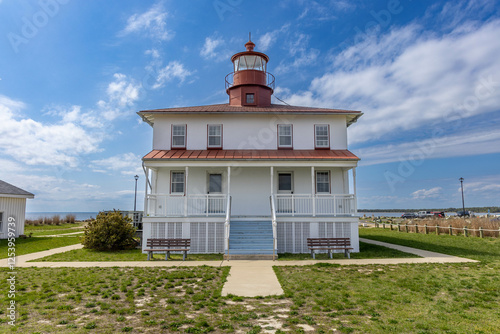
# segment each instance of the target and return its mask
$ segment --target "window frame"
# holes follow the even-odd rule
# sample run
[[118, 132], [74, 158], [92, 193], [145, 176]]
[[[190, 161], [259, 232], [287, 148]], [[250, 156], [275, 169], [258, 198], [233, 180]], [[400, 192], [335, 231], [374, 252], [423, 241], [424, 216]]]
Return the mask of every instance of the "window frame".
[[[331, 181], [331, 175], [330, 170], [318, 170], [316, 171], [315, 172], [315, 194], [321, 195], [330, 194], [331, 194], [331, 188], [332, 190]], [[327, 173], [328, 177], [328, 182], [327, 180], [328, 187], [328, 191], [326, 192], [318, 192], [318, 174], [320, 173]]]
[[[278, 149], [292, 149], [293, 151], [293, 124], [278, 124], [277, 127], [277, 145]], [[289, 126], [290, 128], [290, 140], [291, 144], [289, 145], [281, 145], [280, 142], [280, 127], [284, 127], [285, 126]]]
[[[185, 171], [179, 170], [171, 170], [170, 173], [170, 194], [175, 195], [183, 195], [183, 197], [186, 193], [186, 176]], [[183, 191], [181, 192], [174, 192], [173, 185], [174, 185], [173, 174], [175, 173], [182, 173], [183, 175], [183, 179], [182, 183], [183, 187]], [[178, 184], [178, 182], [174, 183], [177, 184]]]
[[[223, 186], [224, 180], [224, 176], [222, 172], [210, 172], [208, 173], [207, 186], [207, 194], [223, 194], [224, 192], [224, 184]], [[210, 183], [212, 174], [213, 175], [220, 175], [220, 192], [212, 192], [210, 191], [210, 187], [211, 183]]]
[[[187, 124], [172, 124], [171, 127], [171, 148], [174, 149], [186, 149], [187, 143]], [[174, 127], [176, 126], [183, 126], [184, 128], [184, 142], [182, 146], [180, 145], [174, 145]]]
[[[207, 149], [222, 149], [223, 145], [223, 124], [207, 124]], [[210, 127], [212, 126], [220, 126], [220, 145], [216, 146], [210, 145]], [[216, 136], [211, 136], [214, 137]]]
[[[294, 192], [294, 173], [291, 171], [281, 171], [277, 172], [277, 190], [278, 194], [293, 194]], [[280, 175], [282, 174], [289, 174], [290, 176], [290, 190], [280, 190]]]
[[[314, 127], [314, 143], [315, 149], [323, 149], [327, 150], [330, 149], [330, 125], [328, 124], [315, 124]], [[318, 146], [317, 129], [318, 126], [326, 126], [327, 128], [327, 146]]]

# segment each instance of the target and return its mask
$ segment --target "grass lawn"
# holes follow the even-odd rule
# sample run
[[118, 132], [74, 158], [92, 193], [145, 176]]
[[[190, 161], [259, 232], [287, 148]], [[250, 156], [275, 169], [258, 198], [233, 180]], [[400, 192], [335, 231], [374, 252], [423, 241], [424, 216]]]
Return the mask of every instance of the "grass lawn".
[[[391, 258], [415, 258], [419, 257], [419, 256], [384, 247], [379, 246], [366, 243], [360, 242], [360, 253], [351, 253], [351, 259], [368, 259]], [[284, 261], [295, 260], [311, 260], [312, 258], [309, 253], [305, 254], [296, 254], [287, 253], [283, 254], [279, 254], [278, 260]], [[329, 254], [316, 254], [316, 260], [325, 260], [329, 259]], [[333, 254], [333, 259], [341, 259], [345, 258], [344, 253], [339, 253]]]
[[[27, 239], [17, 238], [16, 241], [16, 256], [28, 254], [36, 252], [43, 251], [51, 249], [81, 243], [78, 237], [72, 236], [74, 237], [57, 237], [51, 238], [47, 237], [25, 238]], [[7, 258], [8, 256], [8, 240], [3, 238], [0, 242], [0, 259]]]
[[429, 235], [421, 234], [400, 232], [379, 228], [359, 228], [360, 237], [401, 245], [462, 257], [478, 260], [485, 262], [494, 261], [500, 261], [500, 238], [485, 238], [457, 236], [427, 234]]
[[[142, 254], [142, 250], [138, 249], [119, 251], [107, 252], [109, 251], [99, 251], [87, 249], [78, 249], [45, 257], [33, 261], [64, 261], [62, 262], [71, 261], [147, 261], [147, 254]], [[188, 254], [186, 261], [223, 261], [223, 254]], [[154, 254], [153, 260], [165, 261], [165, 254]], [[171, 260], [182, 260], [182, 254], [171, 254]]]
[[32, 233], [32, 236], [36, 236], [55, 235], [68, 233], [79, 232], [79, 231], [83, 232], [83, 226], [87, 223], [83, 222], [78, 222], [76, 223], [67, 223], [59, 225], [26, 225], [24, 233], [27, 235]]
[[[274, 267], [285, 292], [283, 296], [245, 298], [233, 296], [221, 297], [220, 292], [228, 273], [229, 267], [122, 268], [17, 268], [16, 299], [18, 315], [16, 328], [0, 327], [23, 333], [114, 333], [121, 332], [144, 333], [301, 333], [449, 333], [496, 333], [500, 327], [500, 283], [500, 245], [499, 240], [429, 235], [418, 235], [379, 229], [360, 229], [360, 235], [364, 237], [415, 247], [422, 245], [424, 249], [478, 259], [483, 262], [456, 264], [419, 264], [344, 266], [326, 263], [309, 266], [294, 266]], [[8, 296], [0, 293], [0, 321], [5, 322]], [[7, 291], [7, 272], [4, 268], [0, 273], [0, 290]]]
[[[78, 249], [45, 257], [45, 258], [33, 260], [36, 261], [64, 261], [62, 262], [71, 261], [143, 261], [147, 260], [147, 254], [142, 254], [140, 249], [110, 252], [85, 249]], [[366, 258], [386, 258], [409, 257], [418, 257], [418, 256], [383, 247], [364, 243], [360, 243], [361, 252], [351, 254], [351, 258], [355, 259]], [[188, 254], [187, 261], [223, 261], [223, 255], [221, 254]], [[292, 260], [311, 260], [311, 254], [280, 254], [278, 259], [283, 261]], [[317, 254], [315, 259], [322, 260], [328, 259], [328, 254]], [[182, 260], [182, 254], [171, 254], [171, 260]], [[160, 254], [154, 254], [154, 260], [164, 261], [164, 255]], [[344, 258], [343, 252], [338, 254], [334, 254], [334, 258]]]

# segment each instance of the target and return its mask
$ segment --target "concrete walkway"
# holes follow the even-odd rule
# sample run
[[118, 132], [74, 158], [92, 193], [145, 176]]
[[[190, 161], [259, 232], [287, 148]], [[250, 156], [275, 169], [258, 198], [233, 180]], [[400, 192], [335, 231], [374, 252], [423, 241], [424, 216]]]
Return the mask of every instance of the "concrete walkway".
[[[284, 294], [272, 266], [299, 266], [310, 265], [322, 262], [346, 265], [392, 264], [415, 263], [445, 263], [478, 262], [474, 260], [392, 244], [360, 238], [360, 241], [402, 251], [420, 256], [420, 258], [358, 259], [309, 260], [291, 261], [256, 261], [242, 260], [220, 261], [131, 261], [111, 262], [107, 261], [95, 262], [27, 262], [54, 254], [82, 248], [81, 244], [73, 245], [25, 255], [16, 257], [16, 267], [71, 267], [75, 268], [96, 267], [185, 267], [206, 265], [215, 267], [226, 266], [231, 267], [230, 273], [222, 291], [224, 296], [229, 294], [246, 297], [277, 295]], [[7, 267], [7, 259], [1, 259], [0, 267]]]

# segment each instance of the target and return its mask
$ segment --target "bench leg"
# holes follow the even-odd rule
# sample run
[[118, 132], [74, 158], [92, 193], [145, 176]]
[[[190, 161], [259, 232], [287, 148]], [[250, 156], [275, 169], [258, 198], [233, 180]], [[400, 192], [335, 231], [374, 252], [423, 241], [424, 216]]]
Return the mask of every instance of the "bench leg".
[[170, 251], [167, 251], [166, 253], [165, 260], [168, 260], [170, 257]]
[[330, 259], [334, 258], [332, 256], [332, 250], [329, 250], [329, 255]]
[[349, 250], [345, 250], [345, 256], [350, 259], [350, 251]]
[[313, 259], [315, 259], [315, 253], [313, 249], [311, 252], [311, 254]]
[[147, 260], [149, 261], [151, 256], [151, 252], [148, 251]]
[[187, 251], [184, 251], [183, 256], [183, 261], [185, 261], [187, 255]]

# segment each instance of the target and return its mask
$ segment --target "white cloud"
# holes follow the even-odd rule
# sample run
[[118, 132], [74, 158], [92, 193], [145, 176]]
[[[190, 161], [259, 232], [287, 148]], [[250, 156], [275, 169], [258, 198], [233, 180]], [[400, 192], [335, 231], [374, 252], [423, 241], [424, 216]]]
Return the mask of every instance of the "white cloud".
[[114, 73], [114, 80], [108, 86], [106, 90], [107, 95], [107, 99], [98, 101], [97, 105], [100, 110], [99, 112], [107, 121], [111, 121], [122, 115], [124, 109], [131, 108], [139, 98], [139, 96], [141, 85], [123, 74], [119, 73]]
[[414, 200], [415, 199], [420, 199], [437, 198], [441, 196], [442, 188], [440, 187], [433, 187], [435, 188], [428, 189], [424, 189], [418, 190], [414, 192], [411, 194]]
[[75, 123], [53, 124], [44, 124], [28, 118], [15, 117], [20, 114], [25, 105], [22, 102], [13, 100], [4, 96], [0, 96], [0, 151], [12, 157], [29, 165], [65, 165], [76, 168], [79, 155], [93, 153], [99, 150], [99, 139], [89, 135], [83, 127]]
[[269, 32], [266, 33], [260, 37], [256, 47], [257, 48], [263, 52], [265, 52], [277, 41], [280, 34], [287, 32], [290, 26], [290, 24], [285, 24], [279, 29]]
[[[64, 166], [75, 169], [79, 164], [80, 156], [99, 152], [101, 142], [107, 137], [111, 121], [122, 115], [125, 110], [132, 107], [139, 96], [140, 85], [136, 84], [124, 75], [118, 73], [114, 75], [114, 79], [108, 86], [106, 92], [107, 97], [97, 102], [97, 109], [93, 110], [83, 111], [81, 106], [73, 106], [69, 107], [51, 106], [45, 114], [59, 117], [59, 120], [53, 123], [44, 122], [21, 116], [26, 106], [23, 102], [12, 99], [6, 96], [0, 95], [0, 152], [28, 165]], [[106, 127], [106, 131], [102, 130]]]
[[310, 36], [300, 33], [302, 34], [295, 34], [293, 38], [289, 38], [287, 43], [285, 43], [285, 47], [288, 51], [291, 61], [282, 60], [279, 65], [275, 69], [275, 73], [278, 74], [284, 73], [297, 68], [303, 68], [309, 66], [315, 65], [319, 54], [319, 50], [308, 47], [309, 43]]
[[157, 49], [146, 50], [146, 54], [151, 55], [152, 59], [150, 63], [145, 68], [148, 74], [143, 81], [143, 87], [153, 89], [158, 89], [164, 87], [166, 83], [176, 79], [182, 84], [186, 79], [194, 74], [194, 72], [188, 70], [184, 65], [184, 64], [178, 61], [171, 61], [166, 65], [164, 67], [162, 57], [160, 53]]
[[356, 153], [362, 158], [361, 165], [365, 166], [386, 163], [402, 161], [408, 161], [417, 166], [423, 163], [426, 159], [441, 158], [446, 158], [462, 156], [469, 156], [485, 154], [500, 153], [500, 133], [497, 127], [494, 126], [472, 131], [462, 131], [457, 134], [442, 136], [437, 136], [433, 138], [396, 144], [380, 145], [356, 150]]
[[490, 21], [479, 26], [466, 23], [468, 29], [459, 26], [452, 32], [439, 36], [429, 33], [416, 24], [393, 30], [380, 38], [370, 37], [339, 54], [332, 64], [332, 71], [313, 80], [309, 90], [286, 97], [288, 103], [300, 105], [310, 105], [359, 110], [366, 112], [361, 121], [350, 132], [351, 143], [399, 137], [402, 131], [425, 127], [432, 123], [448, 122], [457, 115], [464, 119], [473, 116], [498, 110], [500, 103], [500, 81], [496, 73], [500, 73], [500, 43], [492, 43], [500, 33], [500, 19]]
[[158, 3], [150, 8], [149, 10], [141, 14], [134, 14], [128, 18], [126, 27], [120, 32], [119, 36], [124, 36], [133, 33], [139, 33], [144, 34], [153, 39], [162, 40], [168, 40], [172, 38], [174, 34], [173, 32], [168, 30], [166, 26], [166, 21], [168, 14], [162, 7], [161, 3]]
[[95, 172], [101, 172], [105, 171], [110, 172], [119, 172], [124, 175], [139, 175], [143, 172], [142, 170], [141, 157], [138, 156], [132, 153], [123, 153], [125, 154], [116, 155], [105, 159], [97, 160], [92, 161], [93, 167]]
[[225, 44], [224, 38], [219, 37], [206, 37], [205, 42], [200, 52], [200, 56], [208, 60], [213, 59], [217, 61], [225, 61], [230, 55], [230, 51], [226, 49], [221, 49]]

